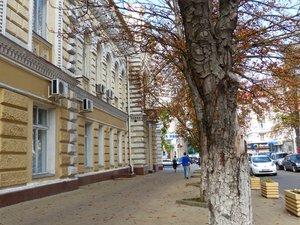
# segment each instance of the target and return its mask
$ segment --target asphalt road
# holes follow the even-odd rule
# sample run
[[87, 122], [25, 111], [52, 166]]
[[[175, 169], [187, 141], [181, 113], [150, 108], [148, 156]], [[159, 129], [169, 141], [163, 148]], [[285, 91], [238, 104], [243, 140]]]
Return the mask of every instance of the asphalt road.
[[[270, 178], [274, 180], [279, 183], [280, 194], [283, 195], [284, 195], [284, 190], [287, 189], [296, 189], [294, 188], [300, 189], [300, 172], [295, 173], [290, 171], [279, 170], [277, 174], [277, 176], [267, 176]], [[266, 176], [262, 176], [260, 177], [264, 177]]]

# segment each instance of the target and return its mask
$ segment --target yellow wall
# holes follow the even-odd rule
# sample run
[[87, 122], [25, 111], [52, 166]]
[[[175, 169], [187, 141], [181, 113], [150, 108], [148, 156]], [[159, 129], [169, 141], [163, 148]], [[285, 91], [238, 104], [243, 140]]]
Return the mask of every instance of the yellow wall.
[[15, 88], [21, 89], [29, 92], [43, 98], [48, 99], [48, 87], [50, 83], [50, 81], [41, 78], [36, 76], [34, 76], [30, 73], [25, 71], [22, 69], [12, 65], [0, 59], [0, 82], [6, 84]]
[[84, 116], [89, 119], [95, 120], [98, 122], [110, 125], [115, 127], [118, 129], [126, 130], [126, 121], [124, 121], [115, 117], [114, 117], [103, 111], [96, 108], [94, 108], [94, 111], [90, 113], [86, 113]]
[[7, 13], [6, 28], [6, 32], [13, 36], [25, 44], [29, 43], [28, 42], [29, 37], [28, 33], [29, 29], [29, 1], [27, 0], [11, 0], [7, 1]]
[[4, 89], [0, 89], [0, 188], [3, 187], [20, 184], [24, 184], [30, 180], [30, 173], [31, 169], [28, 162], [28, 155], [31, 150], [31, 138], [28, 136], [33, 132], [28, 133], [32, 126], [31, 123], [30, 107], [32, 106], [32, 102], [28, 98]]

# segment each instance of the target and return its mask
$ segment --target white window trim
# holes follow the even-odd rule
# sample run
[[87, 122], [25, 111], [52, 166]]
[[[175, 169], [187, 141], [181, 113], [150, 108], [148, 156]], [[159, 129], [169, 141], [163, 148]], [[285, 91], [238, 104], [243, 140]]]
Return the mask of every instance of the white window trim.
[[[48, 41], [48, 22], [49, 14], [50, 4], [48, 0], [45, 0], [46, 5], [45, 12], [45, 36], [39, 35], [41, 34], [35, 33], [44, 39]], [[32, 0], [32, 7], [31, 5], [32, 11], [31, 9], [32, 13], [31, 19], [32, 18], [31, 22], [32, 32], [35, 30], [33, 30], [34, 24], [33, 24], [34, 8], [34, 0]]]
[[[33, 129], [37, 128], [42, 130], [46, 130], [47, 132], [47, 137], [46, 142], [47, 140], [46, 147], [47, 147], [46, 152], [46, 172], [44, 173], [39, 173], [33, 174], [33, 176], [48, 175], [48, 174], [55, 175], [55, 164], [56, 159], [55, 154], [56, 156], [55, 145], [56, 125], [56, 120], [55, 111], [53, 110], [41, 107], [36, 107], [38, 111], [38, 109], [42, 109], [47, 110], [47, 126], [33, 124]], [[34, 136], [33, 139], [34, 141]], [[33, 145], [32, 148], [33, 150]]]
[[97, 84], [101, 83], [103, 82], [101, 82], [103, 78], [102, 79], [103, 69], [103, 48], [100, 44], [97, 49], [96, 64], [96, 82]]
[[56, 20], [55, 25], [55, 33], [56, 31], [55, 39], [55, 52], [58, 54], [54, 54], [54, 61], [56, 66], [60, 68], [64, 67], [63, 66], [63, 56], [62, 52], [63, 52], [62, 46], [62, 42], [63, 22], [63, 0], [56, 0], [56, 4], [57, 8], [55, 10], [55, 16]]
[[83, 76], [89, 79], [91, 78], [91, 69], [90, 71], [91, 63], [91, 42], [88, 38], [86, 34], [84, 37], [82, 53], [82, 72]]
[[29, 0], [29, 23], [28, 38], [28, 50], [30, 51], [34, 50], [32, 48], [32, 44], [33, 28], [33, 1], [35, 0]]
[[2, 8], [0, 8], [0, 23], [2, 27], [2, 28], [1, 32], [4, 36], [6, 32], [6, 18], [7, 4], [7, 0], [3, 0], [2, 3]]

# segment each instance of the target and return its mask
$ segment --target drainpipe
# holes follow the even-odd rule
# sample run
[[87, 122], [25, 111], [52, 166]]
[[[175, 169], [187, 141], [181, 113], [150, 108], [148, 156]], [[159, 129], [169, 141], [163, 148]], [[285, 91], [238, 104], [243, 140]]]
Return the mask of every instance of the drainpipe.
[[130, 169], [131, 174], [134, 174], [134, 169], [132, 161], [132, 156], [131, 139], [131, 122], [130, 101], [130, 89], [129, 74], [129, 70], [128, 57], [126, 57], [126, 65], [127, 83], [127, 92], [128, 110], [128, 138], [129, 156], [129, 163]]

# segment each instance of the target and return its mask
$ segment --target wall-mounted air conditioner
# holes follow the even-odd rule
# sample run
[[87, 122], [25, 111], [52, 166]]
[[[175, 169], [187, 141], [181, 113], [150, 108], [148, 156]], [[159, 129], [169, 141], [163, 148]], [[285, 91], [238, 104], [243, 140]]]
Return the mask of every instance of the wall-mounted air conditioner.
[[110, 99], [114, 99], [114, 92], [110, 89], [109, 88], [106, 92], [107, 97]]
[[93, 101], [89, 99], [83, 99], [82, 106], [82, 110], [85, 112], [92, 112], [93, 110]]
[[101, 94], [105, 94], [105, 86], [102, 84], [96, 84], [96, 93]]
[[53, 79], [51, 82], [50, 91], [49, 95], [51, 96], [49, 97], [66, 98], [68, 97], [68, 93], [69, 89], [68, 88], [68, 84], [65, 82], [59, 79]]

